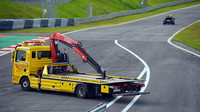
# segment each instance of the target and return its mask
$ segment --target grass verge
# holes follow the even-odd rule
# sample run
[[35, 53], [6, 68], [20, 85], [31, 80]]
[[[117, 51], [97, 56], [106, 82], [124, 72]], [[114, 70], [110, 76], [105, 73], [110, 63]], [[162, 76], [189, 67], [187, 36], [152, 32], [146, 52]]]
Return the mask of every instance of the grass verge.
[[[60, 18], [82, 18], [86, 17], [87, 14], [86, 9], [87, 11], [87, 6], [88, 4], [92, 4], [93, 6], [93, 14], [94, 16], [110, 14], [111, 13], [124, 11], [133, 10], [141, 8], [140, 3], [141, 0], [71, 0], [69, 3], [61, 4], [57, 6], [57, 17]], [[36, 4], [40, 1], [43, 1], [41, 0], [20, 0], [21, 2], [22, 3], [12, 2], [10, 1], [12, 0], [1, 0], [0, 5], [0, 11], [1, 11], [0, 15], [0, 19], [27, 19], [42, 18], [42, 6], [36, 6], [24, 5], [28, 2], [33, 3], [31, 4]], [[171, 2], [178, 1], [180, 0], [148, 0], [148, 6], [152, 6], [156, 5]], [[46, 13], [45, 16], [46, 19], [48, 17], [48, 13]], [[47, 4], [45, 5], [45, 9], [48, 9]], [[61, 0], [57, 0], [58, 2]], [[30, 2], [33, 1], [35, 2]], [[54, 7], [52, 10], [53, 11]]]
[[22, 18], [20, 19], [27, 18], [41, 18], [42, 16], [42, 7], [31, 6], [17, 3], [12, 2], [9, 0], [1, 0], [0, 3], [0, 11], [1, 11], [0, 15], [0, 19], [17, 19]]
[[1, 31], [0, 33], [52, 33], [56, 32], [65, 33], [73, 31], [87, 28], [96, 27], [112, 25], [116, 24], [120, 24], [122, 23], [131, 21], [136, 20], [147, 17], [162, 13], [178, 9], [195, 5], [200, 4], [200, 1], [197, 1], [195, 2], [184, 4], [168, 7], [163, 8], [148, 12], [139, 14], [132, 15], [120, 17], [112, 19], [102, 21], [87, 23], [82, 24], [78, 24], [74, 26], [60, 27], [44, 28], [31, 29], [15, 30], [5, 31]]
[[200, 22], [198, 22], [189, 27], [183, 30], [176, 35], [175, 36], [172, 40], [173, 41], [177, 41], [187, 45], [198, 50], [200, 50]]

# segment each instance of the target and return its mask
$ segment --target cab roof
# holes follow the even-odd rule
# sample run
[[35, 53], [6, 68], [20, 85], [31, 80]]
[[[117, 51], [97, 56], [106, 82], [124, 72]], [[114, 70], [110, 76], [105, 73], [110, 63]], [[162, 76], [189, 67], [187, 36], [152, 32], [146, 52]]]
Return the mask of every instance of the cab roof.
[[34, 45], [23, 45], [25, 46], [21, 46], [17, 47], [17, 50], [29, 50], [42, 51], [50, 51], [50, 46]]

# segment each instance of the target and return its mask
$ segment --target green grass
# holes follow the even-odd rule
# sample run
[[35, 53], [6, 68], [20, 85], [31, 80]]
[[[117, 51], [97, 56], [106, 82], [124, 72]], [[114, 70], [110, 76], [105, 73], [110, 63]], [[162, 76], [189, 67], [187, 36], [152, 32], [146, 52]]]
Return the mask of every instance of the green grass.
[[41, 10], [43, 9], [39, 7], [25, 5], [11, 2], [8, 0], [1, 0], [0, 3], [0, 19], [16, 19], [31, 18], [41, 18], [42, 14]]
[[52, 33], [57, 32], [64, 33], [73, 31], [88, 28], [95, 27], [106, 26], [111, 25], [118, 24], [135, 20], [140, 19], [146, 17], [152, 16], [158, 14], [182, 8], [187, 7], [194, 5], [200, 4], [200, 1], [196, 1], [198, 2], [195, 2], [184, 4], [179, 5], [175, 6], [168, 7], [152, 11], [144, 13], [132, 15], [121, 17], [116, 18], [102, 21], [88, 23], [82, 24], [78, 24], [74, 26], [61, 27], [45, 28], [30, 29], [16, 30], [5, 31], [1, 31], [2, 34], [3, 32], [10, 33]]
[[[130, 10], [139, 9], [140, 7], [140, 3], [139, 5], [140, 0], [72, 0], [71, 2], [66, 4], [60, 5], [58, 7], [58, 17], [71, 18], [79, 18], [86, 17], [86, 8], [87, 4], [92, 4], [93, 6], [93, 15], [95, 16], [108, 14], [116, 12], [126, 11]], [[148, 6], [151, 6], [160, 4], [170, 2], [179, 1], [177, 0], [148, 0]]]
[[[87, 4], [92, 4], [93, 6], [93, 16], [103, 15], [112, 13], [117, 12], [132, 10], [140, 8], [140, 3], [139, 5], [140, 0], [72, 0], [71, 2], [64, 4], [58, 5], [57, 17], [60, 18], [82, 18], [86, 17], [86, 10]], [[13, 2], [10, 2], [10, 0], [1, 0], [0, 5], [0, 9], [1, 13], [0, 14], [0, 19], [25, 19], [42, 18], [42, 7], [40, 6], [30, 6], [17, 3]], [[148, 0], [148, 6], [152, 6], [164, 3], [177, 1], [179, 0]], [[45, 18], [47, 16], [46, 14]]]
[[176, 35], [175, 36], [172, 40], [175, 41], [177, 41], [192, 47], [193, 48], [200, 50], [200, 22], [198, 22], [189, 27], [183, 30]]

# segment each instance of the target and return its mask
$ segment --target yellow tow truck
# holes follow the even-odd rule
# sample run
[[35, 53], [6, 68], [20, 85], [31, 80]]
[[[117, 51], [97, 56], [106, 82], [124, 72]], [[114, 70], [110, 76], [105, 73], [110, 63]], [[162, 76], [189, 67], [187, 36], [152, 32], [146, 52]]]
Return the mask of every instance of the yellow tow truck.
[[[12, 75], [12, 83], [17, 85], [21, 85], [22, 90], [28, 90], [32, 89], [45, 90], [58, 91], [72, 93], [76, 93], [78, 97], [83, 98], [100, 95], [104, 96], [116, 94], [119, 95], [132, 95], [149, 94], [149, 92], [139, 92], [141, 88], [145, 86], [143, 79], [137, 79], [125, 77], [111, 76], [106, 75], [106, 71], [88, 54], [84, 48], [82, 48], [82, 44], [71, 39], [59, 33], [55, 33], [50, 36], [50, 46], [43, 45], [46, 41], [23, 41], [21, 46], [16, 46], [15, 50], [11, 53], [11, 63], [13, 64]], [[76, 53], [80, 55], [84, 61], [90, 64], [99, 74], [85, 73], [79, 72], [77, 68], [73, 64], [69, 63], [67, 54], [59, 51], [58, 45], [58, 41], [73, 49]]]

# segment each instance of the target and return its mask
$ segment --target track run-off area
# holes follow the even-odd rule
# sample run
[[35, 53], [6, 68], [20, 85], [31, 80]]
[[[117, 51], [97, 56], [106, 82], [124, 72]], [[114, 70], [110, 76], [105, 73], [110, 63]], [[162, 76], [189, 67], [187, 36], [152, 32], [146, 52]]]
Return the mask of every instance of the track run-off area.
[[[57, 112], [65, 111], [74, 112], [85, 112], [100, 103], [107, 103], [107, 111], [110, 112], [167, 112], [200, 112], [200, 101], [199, 97], [200, 93], [200, 68], [199, 70], [200, 62], [200, 58], [197, 56], [200, 52], [182, 44], [170, 41], [175, 34], [184, 28], [199, 20], [200, 20], [200, 5], [195, 6], [168, 12], [134, 21], [118, 25], [95, 28], [91, 28], [63, 34], [77, 41], [81, 41], [89, 54], [102, 66], [106, 69], [108, 75], [127, 76], [125, 77], [141, 78], [146, 80], [146, 87], [140, 91], [150, 91], [150, 95], [134, 96], [129, 96], [123, 97], [119, 96], [115, 97], [98, 97], [87, 99], [81, 99], [76, 96], [77, 95], [57, 92], [43, 91], [39, 92], [35, 90], [29, 92], [21, 90], [20, 86], [12, 85], [11, 81], [12, 79], [12, 65], [10, 62], [10, 53], [1, 56], [0, 59], [0, 104], [0, 112], [13, 112], [11, 111], [19, 112], [44, 112], [48, 111]], [[176, 18], [176, 25], [162, 25], [163, 16], [171, 14]], [[79, 70], [85, 72], [92, 72], [91, 67], [87, 66], [78, 65], [78, 61], [72, 60]], [[172, 44], [183, 47], [189, 51], [194, 52], [192, 54], [171, 45]]]

